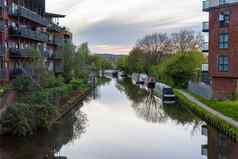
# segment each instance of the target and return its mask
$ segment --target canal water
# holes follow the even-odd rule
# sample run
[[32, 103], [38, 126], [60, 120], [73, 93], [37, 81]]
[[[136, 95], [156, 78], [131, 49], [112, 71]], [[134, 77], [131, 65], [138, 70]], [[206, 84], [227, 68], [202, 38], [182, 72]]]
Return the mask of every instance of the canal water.
[[99, 87], [81, 104], [48, 132], [41, 132], [36, 136], [29, 138], [0, 137], [0, 159], [101, 159], [238, 159], [238, 145], [214, 129], [208, 126], [201, 120], [182, 106], [174, 105], [162, 105], [158, 99], [154, 98], [153, 94], [144, 91], [133, 85], [128, 80], [120, 81], [113, 79], [111, 82]]

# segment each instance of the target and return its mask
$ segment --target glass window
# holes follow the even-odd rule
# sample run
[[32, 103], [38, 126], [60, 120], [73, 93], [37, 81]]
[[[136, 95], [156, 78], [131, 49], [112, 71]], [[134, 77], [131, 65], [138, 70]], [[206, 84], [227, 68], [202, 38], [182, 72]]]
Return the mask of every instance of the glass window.
[[219, 72], [228, 72], [229, 70], [229, 60], [228, 56], [224, 55], [220, 55], [222, 56], [219, 56], [218, 61], [218, 68]]
[[229, 46], [229, 34], [227, 33], [220, 33], [219, 38], [219, 48], [223, 49], [224, 48], [228, 48]]
[[226, 0], [219, 0], [219, 4], [221, 5], [226, 4]]

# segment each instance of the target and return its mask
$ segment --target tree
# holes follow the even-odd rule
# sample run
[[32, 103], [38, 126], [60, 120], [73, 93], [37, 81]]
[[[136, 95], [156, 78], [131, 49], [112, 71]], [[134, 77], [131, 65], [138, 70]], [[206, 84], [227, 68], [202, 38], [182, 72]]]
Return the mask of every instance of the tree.
[[128, 73], [130, 72], [129, 69], [129, 63], [128, 59], [129, 61], [129, 56], [124, 56], [120, 58], [116, 61], [116, 65], [117, 69], [121, 70]]
[[202, 35], [200, 33], [196, 35], [194, 31], [188, 30], [181, 30], [180, 32], [176, 33], [172, 33], [171, 36], [171, 40], [173, 44], [175, 52], [185, 53], [193, 51], [197, 51], [201, 47], [203, 39]]
[[154, 33], [150, 35], [147, 35], [142, 39], [137, 42], [136, 47], [136, 48], [140, 49], [144, 52], [146, 56], [145, 57], [148, 64], [156, 64], [160, 62], [162, 57], [166, 54], [170, 52], [171, 46], [171, 42], [167, 34], [165, 33]]
[[63, 49], [59, 52], [62, 56], [63, 60], [64, 68], [63, 76], [66, 82], [68, 82], [73, 79], [74, 75], [75, 67], [75, 47], [71, 44], [65, 44]]
[[146, 72], [149, 65], [150, 65], [148, 59], [147, 55], [146, 54], [142, 49], [135, 47], [137, 48], [133, 48], [129, 54], [128, 61], [128, 68], [131, 73], [134, 72], [143, 73], [141, 72]]

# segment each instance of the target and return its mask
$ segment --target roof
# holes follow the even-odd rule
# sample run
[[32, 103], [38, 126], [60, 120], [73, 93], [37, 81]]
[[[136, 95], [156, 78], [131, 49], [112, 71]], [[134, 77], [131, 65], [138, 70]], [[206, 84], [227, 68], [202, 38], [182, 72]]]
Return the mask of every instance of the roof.
[[45, 15], [46, 17], [55, 18], [63, 18], [67, 15], [64, 15], [53, 13], [46, 12]]

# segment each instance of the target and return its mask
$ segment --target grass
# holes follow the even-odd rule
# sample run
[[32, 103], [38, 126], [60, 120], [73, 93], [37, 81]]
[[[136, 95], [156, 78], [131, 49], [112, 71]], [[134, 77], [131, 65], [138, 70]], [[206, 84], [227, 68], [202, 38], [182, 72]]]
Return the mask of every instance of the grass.
[[175, 93], [178, 98], [180, 103], [184, 106], [188, 107], [191, 111], [198, 115], [199, 117], [208, 122], [212, 122], [214, 126], [214, 124], [215, 124], [217, 128], [224, 128], [220, 131], [225, 131], [230, 133], [230, 134], [238, 136], [238, 128], [236, 128], [226, 122], [222, 119], [221, 119], [215, 115], [203, 109], [199, 106], [196, 104], [192, 102], [188, 99], [182, 94], [179, 91], [175, 90]]
[[211, 108], [220, 112], [226, 116], [233, 118], [233, 119], [238, 121], [238, 100], [232, 100], [220, 101], [212, 99], [206, 99], [198, 95], [192, 94], [194, 93], [189, 92], [189, 94], [190, 94], [200, 101], [201, 102], [205, 104]]

